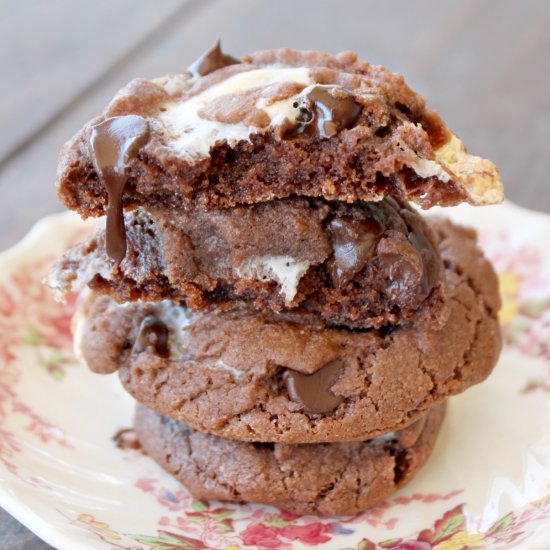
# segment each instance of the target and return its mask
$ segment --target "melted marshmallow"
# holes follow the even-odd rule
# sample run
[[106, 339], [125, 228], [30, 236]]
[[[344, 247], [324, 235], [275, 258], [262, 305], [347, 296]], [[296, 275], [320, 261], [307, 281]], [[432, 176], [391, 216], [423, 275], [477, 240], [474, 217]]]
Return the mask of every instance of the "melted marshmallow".
[[281, 292], [288, 303], [296, 296], [298, 284], [302, 276], [306, 273], [310, 266], [310, 262], [306, 261], [299, 261], [290, 256], [284, 255], [269, 255], [267, 256], [258, 256], [250, 259], [245, 262], [238, 271], [239, 275], [244, 277], [262, 279], [269, 279], [277, 281], [281, 288]]
[[[306, 86], [314, 83], [309, 68], [294, 68], [274, 66], [236, 74], [192, 97], [185, 101], [170, 102], [164, 105], [159, 117], [164, 125], [167, 145], [180, 156], [190, 159], [207, 156], [212, 146], [217, 142], [226, 141], [232, 146], [242, 140], [249, 140], [251, 135], [266, 130], [241, 123], [223, 123], [201, 118], [197, 113], [213, 100], [221, 96], [245, 91], [285, 82], [300, 83]], [[267, 112], [271, 119], [270, 127], [280, 125], [285, 118], [294, 119], [297, 110], [293, 105], [295, 98], [289, 98], [267, 105], [265, 98], [259, 98], [256, 107]]]
[[448, 172], [446, 172], [438, 162], [419, 157], [417, 160], [410, 164], [410, 167], [414, 170], [416, 174], [422, 178], [426, 178], [435, 176], [440, 180], [444, 182], [448, 182], [451, 178]]
[[396, 439], [396, 432], [390, 432], [383, 434], [376, 437], [370, 440], [369, 443], [371, 445], [380, 445], [386, 442], [392, 441], [392, 440]]

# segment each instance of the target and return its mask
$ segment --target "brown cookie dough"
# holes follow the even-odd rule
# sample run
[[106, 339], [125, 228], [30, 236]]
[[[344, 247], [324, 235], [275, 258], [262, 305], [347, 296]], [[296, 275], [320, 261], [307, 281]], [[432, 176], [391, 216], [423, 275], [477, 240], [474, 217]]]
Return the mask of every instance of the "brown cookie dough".
[[[313, 315], [304, 312], [280, 315], [251, 313], [245, 310], [219, 314], [194, 314], [169, 302], [116, 304], [105, 296], [93, 297], [81, 311], [77, 343], [90, 368], [98, 373], [118, 371], [124, 386], [136, 399], [157, 412], [187, 423], [195, 429], [233, 439], [295, 443], [362, 440], [407, 426], [443, 400], [486, 378], [494, 367], [500, 351], [501, 339], [497, 316], [500, 304], [496, 274], [477, 246], [475, 232], [441, 221], [433, 224], [446, 269], [450, 316], [443, 329], [434, 330], [419, 325], [363, 331], [328, 329]], [[165, 332], [150, 331], [147, 325], [158, 320]], [[162, 343], [167, 338], [167, 351]]]
[[467, 154], [461, 141], [449, 131], [438, 115], [426, 108], [424, 98], [410, 89], [400, 75], [357, 59], [351, 51], [333, 56], [285, 49], [253, 53], [238, 63], [211, 65], [208, 75], [193, 68], [187, 74], [174, 74], [150, 81], [142, 79], [133, 81], [119, 92], [101, 116], [89, 122], [63, 149], [58, 170], [58, 197], [68, 207], [86, 216], [105, 214], [110, 194], [110, 209], [121, 203], [126, 207], [213, 208], [260, 202], [297, 195], [346, 201], [377, 200], [390, 195], [406, 198], [424, 206], [453, 204], [465, 200], [478, 205], [502, 201], [502, 184], [493, 163]]
[[230, 309], [240, 305], [279, 312], [302, 306], [304, 310], [317, 314], [330, 326], [365, 328], [401, 324], [413, 320], [431, 326], [442, 326], [447, 318], [444, 269], [432, 231], [420, 215], [402, 201], [387, 198], [379, 202], [350, 205], [313, 199], [291, 199], [214, 211], [136, 211], [126, 214], [128, 253], [120, 264], [108, 257], [105, 248], [105, 230], [100, 231], [66, 253], [56, 264], [50, 274], [50, 285], [61, 294], [71, 290], [79, 290], [86, 283], [97, 292], [110, 294], [117, 301], [177, 299], [193, 310]]
[[439, 405], [408, 428], [367, 441], [342, 443], [324, 443], [295, 445], [237, 442], [195, 431], [184, 423], [168, 419], [138, 405], [135, 420], [135, 429], [143, 449], [165, 469], [185, 485], [196, 498], [251, 502], [270, 504], [298, 514], [340, 515], [356, 513], [374, 505], [407, 483], [425, 463], [432, 452], [444, 415], [444, 405]]

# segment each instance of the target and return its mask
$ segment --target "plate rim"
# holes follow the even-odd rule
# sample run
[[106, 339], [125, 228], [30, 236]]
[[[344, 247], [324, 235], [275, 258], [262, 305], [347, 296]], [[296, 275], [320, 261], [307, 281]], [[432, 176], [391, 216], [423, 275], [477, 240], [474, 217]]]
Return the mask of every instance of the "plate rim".
[[[0, 478], [0, 506], [11, 516], [42, 540], [55, 548], [68, 549], [104, 548], [103, 543], [99, 544], [91, 537], [86, 537], [87, 532], [83, 529], [82, 533], [87, 540], [83, 541], [82, 537], [74, 538], [66, 528], [49, 522], [20, 498], [15, 497], [9, 486], [13, 484], [5, 478]], [[0, 251], [0, 262], [8, 262], [32, 248], [40, 238], [43, 232], [55, 224], [73, 224], [76, 228], [80, 223], [83, 228], [90, 220], [81, 220], [78, 215], [69, 211], [48, 215], [36, 221], [25, 235], [17, 242], [5, 250]], [[535, 216], [539, 219], [550, 223], [550, 214], [529, 209], [506, 200], [500, 205], [494, 205], [508, 207], [520, 214]], [[547, 540], [534, 541], [528, 548], [543, 550], [550, 542], [550, 533]], [[16, 479], [14, 486], [20, 485]], [[79, 530], [74, 525], [75, 532]], [[523, 544], [517, 548], [524, 548]], [[33, 491], [39, 490], [33, 487]]]

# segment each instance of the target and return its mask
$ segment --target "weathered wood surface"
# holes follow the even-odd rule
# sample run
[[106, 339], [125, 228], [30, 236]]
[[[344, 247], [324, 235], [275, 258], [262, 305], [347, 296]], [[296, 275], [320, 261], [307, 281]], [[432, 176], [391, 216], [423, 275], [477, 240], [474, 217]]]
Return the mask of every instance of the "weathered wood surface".
[[[550, 213], [550, 194], [546, 180], [550, 165], [550, 4], [544, 0], [398, 0], [389, 3], [376, 0], [276, 0], [162, 0], [153, 3], [146, 0], [97, 0], [93, 2], [5, 0], [0, 4], [0, 128], [0, 250], [16, 243], [39, 217], [62, 210], [56, 203], [53, 188], [57, 154], [61, 145], [87, 120], [98, 113], [118, 88], [135, 76], [151, 77], [184, 68], [220, 36], [226, 50], [238, 56], [255, 49], [283, 46], [329, 51], [354, 50], [366, 59], [405, 73], [409, 83], [428, 97], [430, 105], [438, 110], [474, 153], [491, 158], [501, 169], [508, 197], [522, 205]], [[0, 548], [48, 548], [5, 513], [0, 513]]]

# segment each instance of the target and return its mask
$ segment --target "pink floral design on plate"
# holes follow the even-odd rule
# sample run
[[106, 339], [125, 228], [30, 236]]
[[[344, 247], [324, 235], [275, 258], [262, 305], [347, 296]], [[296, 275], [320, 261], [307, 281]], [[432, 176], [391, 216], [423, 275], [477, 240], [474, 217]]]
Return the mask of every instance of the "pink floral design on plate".
[[483, 245], [499, 271], [504, 304], [501, 316], [506, 344], [499, 366], [487, 382], [452, 400], [444, 427], [430, 462], [407, 487], [369, 511], [349, 517], [325, 518], [292, 515], [271, 507], [195, 501], [186, 490], [139, 451], [118, 449], [112, 439], [117, 431], [130, 426], [133, 404], [115, 378], [93, 375], [73, 358], [70, 325], [75, 296], [69, 297], [66, 304], [57, 304], [41, 282], [46, 268], [63, 249], [91, 228], [69, 213], [42, 221], [24, 241], [0, 257], [0, 504], [54, 546], [61, 548], [190, 549], [280, 549], [301, 548], [344, 549], [457, 550], [467, 548], [550, 548], [550, 449], [548, 388], [550, 383], [550, 252], [544, 244], [550, 229], [550, 218], [506, 204], [502, 207], [477, 210], [462, 207], [448, 211], [454, 218], [479, 228]]

